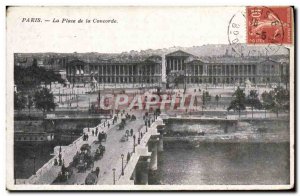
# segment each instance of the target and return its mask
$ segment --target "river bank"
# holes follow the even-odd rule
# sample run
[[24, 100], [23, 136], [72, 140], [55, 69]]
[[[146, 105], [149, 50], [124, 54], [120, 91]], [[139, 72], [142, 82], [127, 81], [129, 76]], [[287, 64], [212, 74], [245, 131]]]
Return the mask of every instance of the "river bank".
[[230, 134], [216, 134], [212, 135], [196, 136], [165, 136], [164, 138], [164, 142], [188, 142], [197, 144], [198, 143], [204, 143], [202, 142], [211, 143], [276, 143], [289, 142], [289, 135], [280, 133], [232, 133]]

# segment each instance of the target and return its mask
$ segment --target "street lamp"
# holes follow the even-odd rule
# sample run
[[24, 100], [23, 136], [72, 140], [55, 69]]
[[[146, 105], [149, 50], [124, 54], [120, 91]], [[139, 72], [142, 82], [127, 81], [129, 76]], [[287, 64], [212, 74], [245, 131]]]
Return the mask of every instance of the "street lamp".
[[124, 154], [121, 154], [122, 162], [122, 170], [121, 174], [123, 177], [124, 173], [124, 169], [123, 164]]
[[59, 99], [58, 97], [58, 102], [61, 103], [61, 102], [60, 98], [61, 100], [60, 92], [60, 86], [59, 88], [59, 94], [58, 92], [59, 96], [58, 94]]
[[136, 137], [137, 136], [133, 135], [133, 153], [135, 153], [135, 141]]
[[115, 185], [115, 173], [116, 169], [114, 168], [112, 169], [113, 173], [113, 185]]
[[77, 91], [76, 97], [77, 109], [78, 111], [78, 93]]
[[35, 152], [32, 158], [33, 160], [33, 174], [35, 174], [35, 165], [36, 157]]
[[138, 139], [140, 139], [140, 130], [138, 130]]

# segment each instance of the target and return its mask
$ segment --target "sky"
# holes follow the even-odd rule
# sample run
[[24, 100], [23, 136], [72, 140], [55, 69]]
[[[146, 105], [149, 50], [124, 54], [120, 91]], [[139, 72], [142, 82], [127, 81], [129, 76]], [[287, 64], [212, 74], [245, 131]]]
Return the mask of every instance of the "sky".
[[[8, 9], [7, 18], [7, 33], [8, 51], [13, 53], [18, 52], [91, 52], [116, 53], [133, 50], [141, 50], [167, 48], [175, 46], [189, 47], [207, 44], [228, 44], [228, 37], [227, 32], [230, 19], [237, 13], [246, 9], [242, 7], [141, 7], [12, 7]], [[98, 23], [93, 23], [93, 19], [104, 20], [116, 19], [117, 23], [110, 24]], [[62, 19], [75, 20], [83, 19], [84, 23], [62, 23]], [[32, 18], [40, 18], [41, 22], [21, 22]], [[85, 23], [86, 19], [90, 19], [92, 23]], [[59, 19], [58, 24], [51, 21]], [[244, 26], [246, 21], [240, 21]], [[44, 21], [49, 19], [49, 23]]]

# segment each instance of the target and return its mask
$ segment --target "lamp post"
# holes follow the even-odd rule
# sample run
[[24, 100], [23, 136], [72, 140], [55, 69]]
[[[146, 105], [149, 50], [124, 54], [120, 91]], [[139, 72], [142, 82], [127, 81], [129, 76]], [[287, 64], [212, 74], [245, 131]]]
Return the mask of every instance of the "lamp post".
[[115, 173], [116, 169], [114, 168], [112, 169], [113, 173], [113, 185], [115, 185]]
[[58, 94], [59, 99], [58, 102], [61, 103], [60, 88], [59, 86], [59, 94], [58, 92], [59, 96]]
[[36, 156], [34, 151], [34, 154], [32, 158], [33, 160], [33, 174], [35, 174], [35, 166]]
[[136, 137], [137, 136], [133, 135], [133, 153], [135, 153], [135, 141]]
[[76, 98], [77, 110], [78, 108], [78, 92], [77, 90]]
[[140, 130], [138, 130], [138, 139], [140, 139]]
[[17, 168], [16, 170], [17, 164], [15, 162], [14, 169], [14, 184], [17, 184], [17, 180], [16, 177], [17, 179], [16, 175], [17, 177], [16, 172]]
[[89, 98], [89, 113], [90, 111], [91, 106], [90, 101], [90, 96]]
[[121, 174], [123, 177], [124, 173], [124, 169], [123, 164], [124, 154], [121, 154], [122, 162], [122, 170]]

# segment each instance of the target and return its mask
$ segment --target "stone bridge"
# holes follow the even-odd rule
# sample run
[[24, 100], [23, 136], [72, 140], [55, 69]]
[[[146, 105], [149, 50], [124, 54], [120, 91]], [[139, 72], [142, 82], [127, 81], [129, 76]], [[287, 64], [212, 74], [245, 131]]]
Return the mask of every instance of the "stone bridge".
[[124, 174], [120, 176], [116, 184], [126, 184], [131, 185], [135, 184], [148, 185], [148, 178], [149, 170], [157, 170], [157, 164], [158, 158], [157, 156], [158, 152], [163, 151], [163, 137], [164, 125], [162, 117], [158, 117], [147, 130], [142, 130], [146, 132], [145, 133], [139, 143], [136, 145], [131, 157], [124, 170]]

